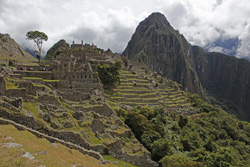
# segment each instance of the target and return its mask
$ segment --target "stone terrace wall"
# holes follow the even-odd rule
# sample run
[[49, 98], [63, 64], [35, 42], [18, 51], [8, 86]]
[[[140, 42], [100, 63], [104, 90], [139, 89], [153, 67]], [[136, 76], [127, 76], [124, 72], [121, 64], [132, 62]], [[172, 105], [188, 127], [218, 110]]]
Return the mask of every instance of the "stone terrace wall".
[[0, 76], [0, 96], [5, 95], [6, 89], [6, 87], [4, 77]]
[[91, 59], [100, 60], [105, 60], [108, 58], [104, 55], [106, 54], [94, 53], [88, 53], [87, 55], [87, 59]]
[[3, 64], [7, 66], [9, 65], [9, 60], [5, 59], [0, 59], [0, 65]]
[[48, 80], [52, 80], [53, 79], [53, 75], [52, 72], [38, 71], [16, 71], [17, 74], [20, 74], [24, 76], [22, 77], [35, 77], [44, 79]]

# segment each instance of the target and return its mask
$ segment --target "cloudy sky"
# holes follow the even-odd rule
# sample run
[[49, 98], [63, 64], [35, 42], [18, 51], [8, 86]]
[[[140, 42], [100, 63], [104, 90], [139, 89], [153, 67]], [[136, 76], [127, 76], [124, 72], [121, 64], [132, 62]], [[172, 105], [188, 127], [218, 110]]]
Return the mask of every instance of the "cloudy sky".
[[[82, 40], [87, 43], [93, 43], [104, 49], [110, 48], [113, 52], [122, 52], [125, 48], [138, 24], [153, 12], [162, 12], [167, 18], [174, 28], [179, 30], [192, 44], [199, 45], [204, 47], [218, 40], [237, 39], [240, 41], [236, 54], [237, 57], [250, 57], [250, 0], [174, 0], [112, 0], [52, 0], [0, 0], [0, 33], [7, 33], [25, 48], [35, 49], [35, 45], [30, 41], [25, 40], [26, 32], [32, 30], [42, 31], [48, 35], [49, 39], [44, 45], [44, 54], [55, 43], [61, 39], [64, 39], [71, 44], [73, 40], [78, 44]], [[220, 51], [222, 48], [215, 46], [210, 49]]]

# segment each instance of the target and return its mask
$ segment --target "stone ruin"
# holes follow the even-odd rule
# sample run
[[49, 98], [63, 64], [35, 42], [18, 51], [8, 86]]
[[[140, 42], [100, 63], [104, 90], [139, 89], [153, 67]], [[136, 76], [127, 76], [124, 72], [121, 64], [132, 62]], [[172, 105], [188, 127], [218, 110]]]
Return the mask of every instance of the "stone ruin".
[[96, 91], [100, 91], [102, 86], [101, 86], [96, 69], [98, 68], [94, 67], [94, 71], [92, 67], [95, 65], [89, 63], [87, 60], [87, 54], [80, 49], [72, 53], [63, 53], [59, 55], [56, 59], [51, 62], [51, 66], [53, 70], [52, 72], [53, 76], [53, 79], [58, 80], [61, 82], [57, 85], [57, 89], [64, 93], [59, 94], [67, 99], [75, 101], [78, 100], [83, 100], [89, 98], [90, 94], [91, 94]]
[[98, 75], [97, 68], [97, 64], [109, 64], [115, 61], [117, 55], [109, 52], [105, 52], [101, 49], [97, 48], [97, 46], [92, 44], [93, 45], [87, 44], [83, 44], [83, 40], [81, 44], [75, 44], [74, 41], [71, 47], [71, 51], [63, 52], [56, 57], [50, 64], [52, 71], [53, 79], [61, 81], [57, 85], [57, 89], [61, 91], [60, 95], [64, 98], [75, 101], [79, 101], [87, 99], [91, 96], [96, 96], [103, 97], [102, 83], [101, 85]]
[[0, 96], [1, 96], [5, 95], [6, 89], [4, 77], [0, 74]]
[[[26, 68], [31, 70], [16, 70], [14, 75], [20, 77], [21, 80], [24, 77], [33, 77], [38, 79], [33, 79], [30, 81], [36, 83], [46, 85], [53, 89], [57, 90], [59, 96], [66, 100], [76, 101], [80, 101], [92, 98], [93, 99], [103, 100], [104, 96], [103, 89], [98, 76], [97, 68], [98, 64], [109, 64], [114, 63], [119, 56], [113, 53], [109, 50], [104, 52], [103, 50], [98, 48], [96, 45], [84, 44], [77, 44], [73, 43], [70, 50], [66, 50], [62, 52], [49, 62], [41, 62], [39, 66], [30, 66]], [[18, 91], [16, 90], [9, 90], [8, 95]], [[5, 89], [1, 89], [1, 94], [5, 94]], [[32, 90], [29, 85], [27, 90]], [[28, 86], [23, 85], [22, 88], [26, 88]], [[20, 97], [18, 96], [14, 95], [10, 97]], [[33, 92], [29, 95], [34, 95], [35, 93]], [[25, 90], [23, 90], [17, 90], [21, 92]]]
[[75, 44], [74, 40], [73, 43], [71, 46], [72, 49], [90, 49], [95, 50], [93, 49], [98, 49], [97, 45], [94, 45], [92, 42], [92, 45], [88, 44], [87, 43], [83, 44], [83, 40], [82, 39], [81, 44]]
[[22, 109], [23, 105], [23, 99], [21, 97], [15, 98], [9, 98], [5, 96], [2, 97], [3, 101], [4, 101], [19, 109]]

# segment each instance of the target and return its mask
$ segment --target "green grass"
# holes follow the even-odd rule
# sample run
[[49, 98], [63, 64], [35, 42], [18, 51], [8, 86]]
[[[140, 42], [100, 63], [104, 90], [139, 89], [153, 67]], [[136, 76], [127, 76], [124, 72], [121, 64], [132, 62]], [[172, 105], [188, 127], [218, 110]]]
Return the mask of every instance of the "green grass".
[[36, 77], [23, 77], [23, 79], [36, 80], [44, 80], [42, 78]]
[[60, 80], [42, 80], [45, 82], [60, 82]]
[[111, 161], [116, 165], [119, 167], [139, 167], [134, 165], [133, 165], [129, 163], [123, 162], [125, 161], [120, 160], [108, 155], [103, 155], [103, 158], [106, 160]]
[[51, 88], [48, 87], [48, 86], [40, 84], [33, 83], [32, 82], [33, 86], [38, 87], [46, 87], [44, 88], [48, 91], [46, 92], [52, 92]]
[[82, 166], [95, 167], [114, 167], [117, 165], [107, 164], [99, 164], [101, 162], [89, 156], [84, 155], [78, 151], [67, 147], [61, 144], [57, 143], [58, 147], [57, 148], [51, 145], [49, 141], [43, 138], [38, 138], [30, 132], [24, 131], [18, 131], [14, 126], [10, 125], [0, 125], [0, 142], [1, 144], [5, 142], [4, 139], [5, 137], [9, 137], [13, 138], [15, 143], [21, 144], [23, 149], [31, 154], [33, 154], [44, 151], [48, 151], [48, 154], [39, 155], [33, 156], [39, 161], [31, 161], [28, 159], [21, 156], [23, 154], [20, 154], [21, 150], [15, 149], [8, 149], [0, 146], [0, 166], [3, 167], [11, 166], [12, 167], [22, 167], [31, 166], [35, 167], [41, 165], [41, 161], [44, 166], [53, 167], [72, 166], [76, 164], [81, 164]]
[[115, 100], [116, 99], [124, 99], [124, 97], [117, 96], [113, 96], [113, 97], [110, 98]]
[[23, 102], [23, 109], [24, 109], [33, 113], [36, 118], [39, 118], [38, 109], [37, 104], [36, 103], [28, 102]]
[[11, 89], [20, 89], [19, 86], [14, 83], [8, 81], [4, 82], [6, 83], [6, 90]]

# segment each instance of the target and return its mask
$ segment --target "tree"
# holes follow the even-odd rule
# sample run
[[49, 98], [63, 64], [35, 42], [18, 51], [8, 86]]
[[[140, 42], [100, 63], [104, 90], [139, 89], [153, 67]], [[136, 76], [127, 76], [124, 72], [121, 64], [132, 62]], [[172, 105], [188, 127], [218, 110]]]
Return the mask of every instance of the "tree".
[[39, 63], [40, 62], [42, 47], [43, 41], [47, 41], [48, 40], [48, 36], [45, 33], [37, 31], [31, 31], [27, 32], [26, 36], [28, 40], [33, 40], [36, 44], [38, 49], [37, 58], [39, 59]]
[[113, 87], [115, 84], [115, 83], [119, 82], [119, 71], [122, 67], [122, 62], [118, 60], [114, 63], [110, 65], [103, 65], [103, 66], [99, 64], [98, 67], [98, 73], [99, 77], [103, 84], [106, 89]]

